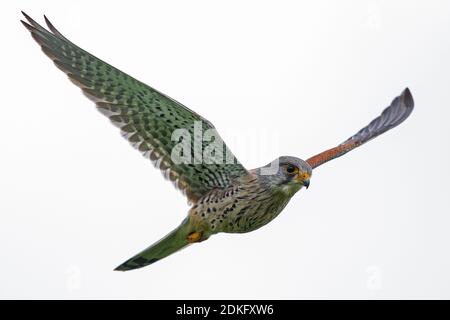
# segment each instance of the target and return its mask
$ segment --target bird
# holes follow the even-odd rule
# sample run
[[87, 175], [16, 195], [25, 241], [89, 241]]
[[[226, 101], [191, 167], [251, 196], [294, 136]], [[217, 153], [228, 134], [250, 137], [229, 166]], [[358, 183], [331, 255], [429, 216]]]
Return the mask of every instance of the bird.
[[[26, 21], [21, 20], [41, 49], [96, 106], [121, 131], [122, 135], [170, 181], [186, 196], [190, 207], [186, 216], [178, 227], [158, 241], [118, 266], [115, 271], [128, 271], [148, 266], [192, 244], [203, 242], [218, 233], [246, 233], [256, 230], [269, 223], [280, 214], [294, 195], [300, 190], [309, 187], [313, 169], [358, 147], [398, 125], [409, 117], [414, 108], [414, 101], [409, 88], [404, 89], [379, 116], [358, 132], [337, 146], [304, 160], [291, 156], [282, 156], [259, 168], [247, 169], [237, 160], [215, 130], [213, 124], [194, 111], [166, 95], [130, 76], [82, 49], [63, 36], [44, 15], [48, 30], [22, 11]], [[201, 132], [213, 131], [218, 148], [205, 152], [210, 146], [201, 136]], [[173, 134], [181, 129], [178, 139], [173, 139]], [[194, 136], [194, 143], [189, 143]]]

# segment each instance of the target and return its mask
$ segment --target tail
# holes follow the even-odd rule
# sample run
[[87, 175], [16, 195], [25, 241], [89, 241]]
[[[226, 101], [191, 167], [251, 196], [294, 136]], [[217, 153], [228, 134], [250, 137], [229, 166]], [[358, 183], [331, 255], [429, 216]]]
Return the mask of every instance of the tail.
[[146, 249], [128, 260], [116, 268], [115, 271], [126, 271], [144, 267], [164, 258], [180, 250], [190, 244], [190, 243], [187, 239], [190, 232], [192, 231], [187, 218], [181, 225], [163, 238]]

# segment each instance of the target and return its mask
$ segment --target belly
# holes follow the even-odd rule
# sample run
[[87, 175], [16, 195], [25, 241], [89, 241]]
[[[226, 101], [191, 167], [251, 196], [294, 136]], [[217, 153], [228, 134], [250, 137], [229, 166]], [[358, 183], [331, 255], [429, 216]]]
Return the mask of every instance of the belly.
[[222, 232], [231, 233], [244, 233], [253, 231], [260, 228], [274, 219], [283, 210], [289, 199], [281, 199], [273, 195], [254, 195], [244, 196], [238, 193], [230, 195], [213, 195], [208, 198], [203, 199], [191, 209], [189, 215], [199, 226], [203, 230], [210, 234]]
[[228, 223], [228, 225], [224, 226], [224, 232], [233, 233], [244, 233], [253, 231], [260, 228], [270, 222], [281, 213], [287, 203], [281, 203], [277, 201], [256, 201], [248, 205], [234, 215], [230, 216]]

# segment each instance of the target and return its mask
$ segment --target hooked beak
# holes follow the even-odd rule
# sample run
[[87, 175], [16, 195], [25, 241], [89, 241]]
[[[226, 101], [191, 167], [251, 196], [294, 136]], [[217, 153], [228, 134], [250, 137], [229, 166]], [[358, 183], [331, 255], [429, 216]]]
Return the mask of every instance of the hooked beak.
[[303, 181], [303, 186], [307, 187], [305, 188], [308, 189], [310, 184], [310, 180], [308, 179]]
[[306, 173], [299, 173], [301, 174], [297, 175], [296, 180], [297, 182], [302, 184], [307, 189], [309, 188], [310, 182], [310, 175]]

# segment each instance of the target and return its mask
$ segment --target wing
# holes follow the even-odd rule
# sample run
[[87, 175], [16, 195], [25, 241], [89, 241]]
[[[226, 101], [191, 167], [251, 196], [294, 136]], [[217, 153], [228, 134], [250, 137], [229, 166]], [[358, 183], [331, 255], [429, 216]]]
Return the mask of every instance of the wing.
[[338, 146], [318, 154], [308, 159], [307, 161], [313, 169], [331, 160], [341, 156], [348, 152], [385, 132], [397, 126], [409, 117], [414, 107], [414, 103], [413, 98], [408, 88], [406, 88], [401, 95], [397, 97], [392, 101], [391, 105], [384, 110], [380, 116], [376, 118], [367, 126]]
[[[40, 46], [46, 55], [50, 57], [58, 68], [67, 74], [71, 81], [83, 90], [86, 96], [95, 102], [98, 109], [120, 128], [123, 136], [137, 149], [153, 162], [156, 167], [162, 170], [164, 176], [171, 181], [186, 194], [189, 200], [194, 202], [211, 189], [227, 187], [234, 178], [247, 173], [246, 169], [237, 162], [229, 149], [222, 143], [222, 157], [217, 157], [219, 153], [202, 154], [201, 151], [207, 147], [209, 141], [203, 141], [202, 136], [198, 137], [198, 128], [203, 132], [214, 127], [210, 122], [176, 101], [93, 56], [68, 40], [45, 18], [47, 25], [51, 32], [42, 27], [27, 15], [22, 12], [29, 23], [22, 22]], [[187, 149], [193, 161], [189, 163], [173, 160], [171, 156], [174, 148], [182, 142], [187, 143], [189, 137], [193, 138], [195, 134], [201, 141], [200, 160], [196, 143], [183, 144]], [[178, 139], [172, 140], [172, 134], [178, 129], [186, 129], [189, 135], [181, 135]], [[217, 161], [217, 159], [227, 159], [227, 161]], [[190, 156], [180, 151], [181, 155]]]

